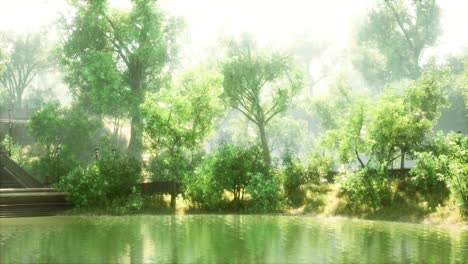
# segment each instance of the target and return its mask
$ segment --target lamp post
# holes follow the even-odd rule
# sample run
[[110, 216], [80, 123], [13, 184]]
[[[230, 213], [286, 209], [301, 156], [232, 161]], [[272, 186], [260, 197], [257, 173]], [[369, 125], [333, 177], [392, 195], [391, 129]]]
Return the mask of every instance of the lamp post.
[[98, 162], [99, 156], [99, 148], [95, 148], [95, 152], [96, 164]]
[[12, 110], [10, 109], [8, 110], [9, 118], [9, 138], [10, 136], [9, 145], [9, 157], [11, 157], [12, 153]]
[[62, 149], [60, 145], [57, 148], [57, 181], [59, 184], [60, 180], [60, 158]]

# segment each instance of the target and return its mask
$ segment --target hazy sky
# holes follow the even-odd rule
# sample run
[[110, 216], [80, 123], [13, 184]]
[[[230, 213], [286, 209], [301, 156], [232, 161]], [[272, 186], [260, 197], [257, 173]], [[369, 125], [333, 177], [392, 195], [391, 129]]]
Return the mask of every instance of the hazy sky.
[[[250, 32], [255, 35], [259, 41], [282, 44], [290, 43], [299, 37], [306, 34], [321, 42], [325, 41], [337, 46], [344, 46], [349, 38], [356, 20], [364, 15], [375, 2], [374, 0], [259, 0], [159, 0], [162, 8], [174, 15], [184, 17], [188, 26], [184, 39], [188, 41], [193, 54], [208, 48], [216, 43], [220, 35], [234, 35], [244, 32]], [[0, 30], [11, 30], [20, 32], [37, 31], [41, 27], [53, 22], [67, 6], [64, 0], [0, 0]], [[437, 54], [454, 52], [463, 47], [468, 47], [468, 33], [466, 27], [468, 23], [468, 0], [444, 0], [439, 2], [443, 11], [442, 23], [444, 34], [439, 41], [439, 46], [436, 51], [430, 52]], [[128, 0], [111, 0], [112, 5], [119, 7], [129, 7]]]

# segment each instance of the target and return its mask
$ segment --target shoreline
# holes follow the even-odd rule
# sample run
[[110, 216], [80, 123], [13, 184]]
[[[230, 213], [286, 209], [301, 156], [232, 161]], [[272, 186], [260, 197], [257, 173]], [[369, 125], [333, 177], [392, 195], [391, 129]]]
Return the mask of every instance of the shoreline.
[[141, 216], [228, 216], [232, 215], [245, 216], [276, 216], [293, 217], [312, 218], [322, 220], [345, 220], [356, 221], [381, 222], [403, 224], [411, 224], [454, 229], [468, 231], [468, 223], [435, 223], [428, 221], [425, 219], [421, 221], [400, 221], [381, 219], [369, 219], [343, 215], [335, 215], [329, 216], [329, 215], [306, 213], [302, 214], [286, 213], [282, 212], [278, 213], [253, 213], [217, 212], [195, 212], [175, 213], [177, 212], [170, 213], [166, 212], [156, 213], [143, 213], [125, 214], [119, 215], [115, 214], [97, 213], [91, 211], [87, 213], [76, 213], [64, 214], [49, 216], [21, 217], [1, 218], [0, 222], [17, 220], [20, 219], [30, 220], [35, 218], [40, 219], [40, 218], [81, 217], [118, 217]]

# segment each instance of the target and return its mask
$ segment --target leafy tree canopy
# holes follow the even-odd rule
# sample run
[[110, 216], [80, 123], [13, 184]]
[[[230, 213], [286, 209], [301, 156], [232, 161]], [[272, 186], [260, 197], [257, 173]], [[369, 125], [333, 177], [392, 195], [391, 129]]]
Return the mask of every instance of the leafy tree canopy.
[[197, 70], [193, 70], [184, 74], [176, 84], [170, 89], [162, 89], [156, 93], [149, 93], [142, 107], [142, 112], [145, 117], [145, 125], [144, 129], [154, 157], [151, 163], [151, 169], [154, 177], [160, 179], [181, 179], [183, 175], [194, 167], [194, 160], [198, 160], [198, 153], [200, 148], [204, 143], [207, 137], [212, 131], [214, 124], [214, 118], [219, 115], [222, 109], [220, 99], [222, 76], [214, 72]]
[[[332, 149], [337, 150], [341, 161], [345, 163], [359, 162], [359, 166], [385, 170], [396, 158], [401, 158], [401, 164], [403, 168], [405, 154], [410, 153], [420, 147], [425, 139], [431, 132], [440, 114], [441, 110], [446, 104], [446, 96], [444, 89], [447, 84], [448, 70], [434, 67], [427, 67], [419, 79], [410, 83], [405, 89], [402, 95], [388, 87], [375, 103], [367, 103], [361, 100], [352, 102], [350, 114], [345, 114], [344, 118], [338, 119], [338, 128], [328, 131], [325, 137], [324, 144]], [[359, 154], [366, 154], [367, 160], [366, 162]]]
[[30, 35], [5, 35], [5, 45], [0, 44], [0, 87], [6, 90], [9, 96], [17, 107], [21, 109], [24, 91], [29, 87], [31, 83], [41, 70], [42, 72], [48, 64], [47, 59], [48, 52], [45, 45], [45, 40], [42, 33], [37, 33]]
[[371, 86], [378, 88], [386, 83], [405, 78], [415, 79], [420, 75], [420, 59], [421, 55], [426, 48], [434, 45], [441, 31], [440, 20], [441, 11], [435, 0], [420, 0], [416, 1], [394, 0], [381, 0], [377, 6], [370, 12], [367, 18], [358, 31], [357, 42], [359, 46], [354, 59], [354, 64], [362, 73]]
[[223, 64], [222, 69], [224, 77], [223, 84], [224, 91], [223, 96], [228, 104], [238, 110], [248, 119], [258, 127], [263, 151], [266, 163], [270, 166], [271, 162], [270, 151], [267, 138], [265, 131], [265, 126], [276, 116], [280, 113], [285, 111], [290, 103], [293, 95], [302, 86], [302, 76], [299, 71], [295, 68], [290, 57], [286, 54], [263, 51], [256, 47], [253, 39], [248, 36], [244, 35], [240, 41], [232, 40], [228, 42], [227, 57]]
[[143, 102], [146, 91], [157, 91], [168, 75], [169, 63], [175, 58], [175, 36], [180, 26], [179, 21], [166, 16], [157, 9], [155, 1], [149, 0], [132, 1], [132, 8], [130, 12], [126, 12], [109, 9], [107, 1], [78, 1], [74, 2], [77, 9], [76, 15], [70, 23], [63, 21], [63, 39], [62, 62], [66, 69], [66, 79], [74, 95], [97, 113], [103, 113], [115, 116], [127, 116], [131, 118], [131, 136], [129, 151], [137, 156], [141, 153], [142, 143], [141, 115], [138, 107]]

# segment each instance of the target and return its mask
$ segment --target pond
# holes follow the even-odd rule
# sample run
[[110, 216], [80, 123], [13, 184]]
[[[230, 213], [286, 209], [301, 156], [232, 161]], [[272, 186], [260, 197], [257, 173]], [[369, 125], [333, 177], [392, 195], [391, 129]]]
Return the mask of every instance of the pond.
[[86, 217], [74, 217], [68, 216], [0, 219], [0, 263], [55, 263], [130, 263], [152, 262], [165, 263], [298, 263], [409, 263], [413, 262], [434, 263], [462, 263], [468, 259], [468, 231], [464, 230], [423, 225], [386, 222], [334, 219], [321, 219], [310, 217], [305, 217], [262, 215], [194, 215], [182, 216], [158, 215], [160, 216]]

